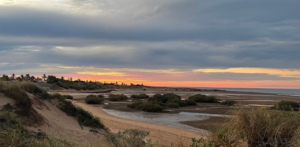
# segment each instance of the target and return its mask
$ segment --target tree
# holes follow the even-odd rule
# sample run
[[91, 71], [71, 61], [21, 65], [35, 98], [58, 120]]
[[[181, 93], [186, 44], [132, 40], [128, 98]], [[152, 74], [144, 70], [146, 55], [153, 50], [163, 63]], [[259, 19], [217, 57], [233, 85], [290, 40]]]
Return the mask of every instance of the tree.
[[2, 80], [5, 81], [9, 81], [9, 77], [7, 75], [3, 74], [2, 76]]
[[20, 75], [22, 82], [24, 79], [24, 75], [22, 73], [21, 76]]
[[30, 74], [26, 74], [25, 78], [26, 80], [30, 80]]
[[36, 78], [33, 76], [31, 76], [30, 79], [30, 81], [34, 82]]
[[12, 77], [12, 80], [15, 80], [15, 74], [13, 72], [11, 79]]

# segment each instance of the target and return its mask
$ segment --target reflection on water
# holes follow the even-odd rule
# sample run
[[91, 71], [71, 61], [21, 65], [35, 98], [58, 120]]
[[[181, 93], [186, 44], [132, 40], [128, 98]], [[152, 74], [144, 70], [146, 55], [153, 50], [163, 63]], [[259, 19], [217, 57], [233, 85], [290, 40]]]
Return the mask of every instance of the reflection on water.
[[192, 131], [199, 132], [206, 134], [208, 134], [208, 131], [196, 128], [186, 125], [180, 123], [178, 122], [184, 121], [188, 121], [203, 120], [208, 119], [208, 116], [192, 115], [172, 114], [166, 114], [162, 113], [156, 114], [158, 113], [137, 112], [126, 112], [108, 109], [106, 109], [100, 108], [109, 114], [122, 118], [139, 121], [147, 122], [151, 123], [158, 124], [175, 127], [184, 129]]

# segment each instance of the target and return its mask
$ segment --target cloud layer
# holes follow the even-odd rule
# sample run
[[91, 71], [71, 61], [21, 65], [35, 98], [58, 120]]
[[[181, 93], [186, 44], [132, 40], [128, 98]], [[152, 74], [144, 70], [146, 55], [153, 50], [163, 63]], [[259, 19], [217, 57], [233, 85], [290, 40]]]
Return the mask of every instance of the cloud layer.
[[[167, 81], [224, 81], [231, 80], [238, 81], [242, 80], [257, 81], [291, 81], [300, 80], [299, 76], [285, 76], [288, 70], [300, 71], [300, 16], [299, 1], [295, 0], [283, 1], [279, 0], [267, 1], [254, 0], [250, 1], [242, 0], [215, 1], [193, 0], [166, 0], [162, 1], [132, 0], [125, 1], [115, 0], [66, 0], [50, 2], [39, 0], [17, 0], [5, 0], [0, 3], [0, 73], [10, 74], [13, 72], [18, 74], [27, 73], [40, 74], [44, 72], [55, 74], [65, 74], [98, 76], [98, 78], [117, 78], [124, 77], [130, 79], [162, 82]], [[240, 68], [256, 69], [249, 71], [235, 71], [225, 69], [242, 69]], [[207, 72], [210, 68], [217, 72]]]

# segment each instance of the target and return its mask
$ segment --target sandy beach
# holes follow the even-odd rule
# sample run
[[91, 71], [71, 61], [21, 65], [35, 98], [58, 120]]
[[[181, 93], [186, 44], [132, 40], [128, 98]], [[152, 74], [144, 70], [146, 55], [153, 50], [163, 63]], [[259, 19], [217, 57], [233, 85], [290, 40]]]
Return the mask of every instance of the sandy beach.
[[[119, 118], [108, 114], [102, 110], [96, 107], [93, 107], [86, 104], [74, 101], [73, 101], [76, 105], [81, 107], [86, 110], [92, 113], [97, 117], [99, 117], [106, 127], [108, 127], [112, 132], [116, 132], [121, 131], [128, 129], [138, 129], [148, 131], [150, 131], [150, 134], [148, 138], [154, 141], [157, 141], [161, 143], [168, 144], [175, 144], [180, 143], [177, 141], [183, 141], [188, 140], [191, 138], [201, 138], [201, 137], [205, 138], [205, 135], [195, 132], [177, 128], [172, 127], [149, 123], [130, 120], [129, 119]], [[182, 140], [177, 140], [180, 139]]]

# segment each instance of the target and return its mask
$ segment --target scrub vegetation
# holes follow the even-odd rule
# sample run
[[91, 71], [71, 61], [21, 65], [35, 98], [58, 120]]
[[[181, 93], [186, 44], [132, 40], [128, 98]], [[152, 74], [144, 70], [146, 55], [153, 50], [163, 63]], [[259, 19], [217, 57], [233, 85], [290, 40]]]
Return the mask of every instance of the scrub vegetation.
[[208, 96], [200, 94], [195, 94], [197, 95], [191, 96], [187, 99], [192, 100], [196, 102], [209, 103], [219, 103], [220, 100], [213, 96]]
[[292, 112], [273, 110], [266, 108], [261, 108], [249, 110], [244, 109], [240, 109], [236, 110], [231, 113], [234, 117], [230, 118], [226, 123], [215, 130], [211, 138], [216, 146], [222, 146], [226, 147], [237, 146], [268, 146], [272, 147], [281, 146], [287, 146], [296, 147], [300, 146], [300, 114], [297, 112]]
[[149, 96], [145, 94], [141, 94], [137, 95], [132, 95], [131, 98], [136, 99], [145, 99], [149, 98]]
[[104, 100], [104, 99], [103, 95], [97, 95], [99, 96], [93, 95], [89, 95], [85, 98], [85, 102], [88, 104], [102, 104]]
[[274, 106], [274, 108], [278, 110], [291, 111], [299, 111], [300, 105], [300, 103], [299, 102], [289, 101], [283, 101], [276, 103]]
[[127, 100], [128, 98], [126, 95], [122, 94], [110, 94], [108, 99], [111, 101], [118, 101]]
[[138, 101], [127, 105], [128, 107], [134, 109], [138, 109], [149, 112], [160, 112], [164, 110], [162, 109], [169, 108], [177, 108], [187, 106], [191, 106], [196, 105], [196, 103], [195, 101], [187, 100], [181, 100], [181, 97], [175, 94], [171, 93], [166, 93], [168, 94], [162, 94], [164, 95], [158, 94], [154, 95], [154, 96], [147, 99], [147, 102]]

